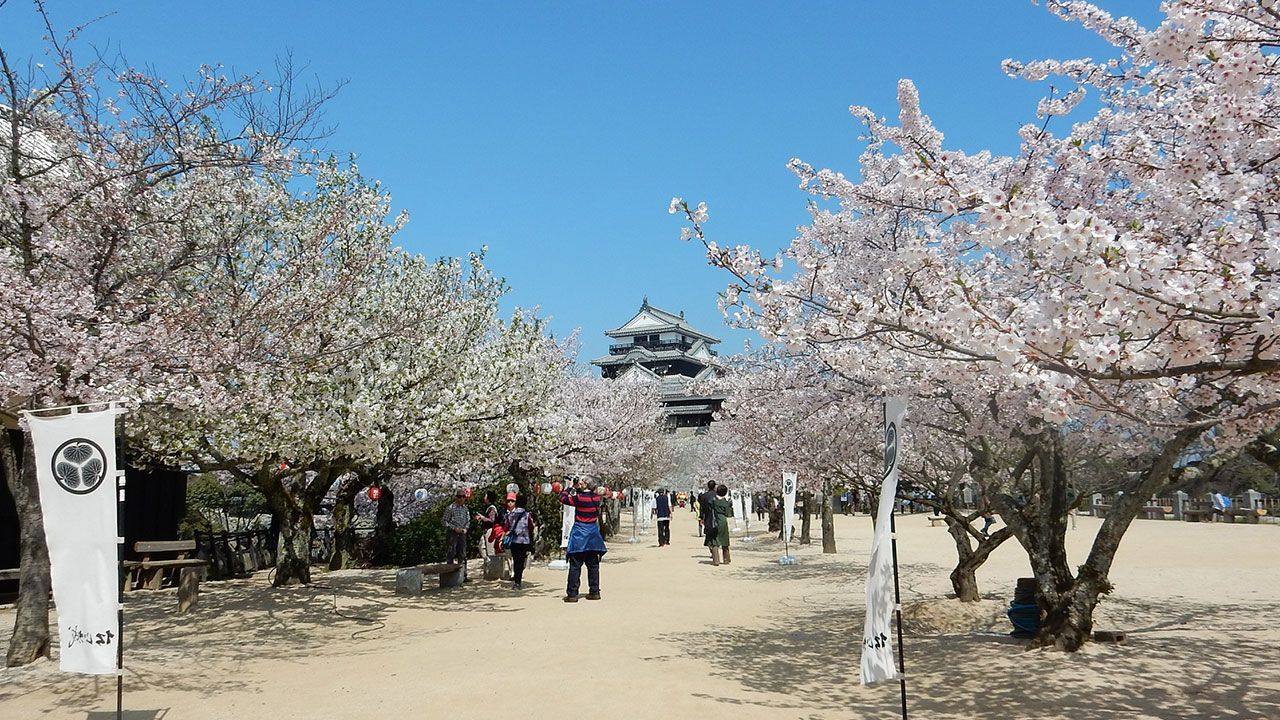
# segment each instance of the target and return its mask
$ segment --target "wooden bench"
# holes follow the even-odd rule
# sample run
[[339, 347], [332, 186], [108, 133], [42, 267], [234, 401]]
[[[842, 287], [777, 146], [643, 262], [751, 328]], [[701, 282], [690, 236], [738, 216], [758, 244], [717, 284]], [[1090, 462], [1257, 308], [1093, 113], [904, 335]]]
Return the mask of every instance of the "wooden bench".
[[14, 568], [12, 569], [0, 569], [0, 581], [9, 580], [18, 580], [20, 577], [20, 568]]
[[930, 516], [929, 519], [931, 527], [936, 527], [945, 524], [945, 518], [939, 517]]
[[124, 561], [123, 568], [129, 572], [125, 577], [125, 590], [136, 589], [159, 589], [163, 586], [166, 575], [177, 575], [179, 613], [184, 614], [194, 607], [198, 598], [199, 582], [208, 564], [206, 560], [190, 557], [196, 549], [195, 540], [178, 540], [174, 541], [143, 541], [135, 543], [134, 550], [142, 559]]
[[1091, 510], [1093, 517], [1105, 517], [1106, 512], [1110, 510], [1111, 504], [1093, 504]]
[[1172, 507], [1168, 507], [1157, 505], [1147, 505], [1142, 510], [1143, 516], [1147, 519], [1164, 520], [1167, 514], [1172, 514]]
[[1260, 522], [1260, 517], [1266, 514], [1266, 510], [1242, 508], [1229, 508], [1220, 513], [1229, 518], [1232, 523], [1237, 522], [1236, 518], [1240, 518], [1243, 523], [1256, 524]]
[[1190, 522], [1214, 522], [1214, 509], [1191, 508], [1193, 509], [1183, 509], [1183, 520]]

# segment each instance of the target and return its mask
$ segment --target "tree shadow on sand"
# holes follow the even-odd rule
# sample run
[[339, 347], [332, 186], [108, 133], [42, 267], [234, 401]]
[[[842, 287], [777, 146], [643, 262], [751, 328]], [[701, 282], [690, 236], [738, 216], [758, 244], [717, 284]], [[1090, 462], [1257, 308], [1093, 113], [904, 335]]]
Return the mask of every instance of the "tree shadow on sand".
[[[1091, 644], [1077, 654], [1026, 649], [1026, 644], [996, 633], [905, 638], [909, 701], [914, 715], [930, 718], [1004, 717], [1015, 718], [1280, 718], [1280, 653], [1275, 648], [1280, 632], [1259, 633], [1259, 627], [1280, 610], [1280, 602], [1255, 605], [1211, 606], [1174, 601], [1158, 607], [1124, 604], [1116, 616], [1139, 623], [1124, 645]], [[726, 627], [682, 639], [684, 655], [712, 663], [712, 675], [741, 683], [742, 691], [727, 696], [701, 695], [718, 702], [811, 712], [828, 711], [859, 718], [896, 717], [898, 712], [897, 684], [865, 688], [857, 684], [863, 612], [857, 602], [840, 609], [798, 602], [767, 627]]]
[[[385, 650], [386, 619], [392, 610], [443, 612], [519, 612], [510, 601], [520, 595], [510, 589], [510, 582], [475, 579], [459, 588], [429, 588], [420, 596], [395, 595], [395, 570], [379, 570], [317, 574], [312, 585], [281, 588], [269, 588], [264, 577], [202, 584], [198, 605], [188, 615], [177, 615], [174, 590], [130, 592], [125, 599], [125, 693], [146, 688], [193, 693], [206, 697], [257, 692], [271, 679], [251, 674], [209, 670], [205, 668], [237, 668], [248, 662], [268, 660], [286, 664], [317, 655], [341, 656], [345, 661]], [[114, 704], [114, 680], [57, 673], [56, 663], [42, 663], [11, 675], [0, 687], [0, 707], [8, 700], [40, 690], [52, 695], [58, 708], [101, 708], [109, 697]], [[415, 630], [405, 638], [452, 632], [454, 622], [443, 620]], [[525, 594], [556, 594], [557, 589], [526, 582]]]

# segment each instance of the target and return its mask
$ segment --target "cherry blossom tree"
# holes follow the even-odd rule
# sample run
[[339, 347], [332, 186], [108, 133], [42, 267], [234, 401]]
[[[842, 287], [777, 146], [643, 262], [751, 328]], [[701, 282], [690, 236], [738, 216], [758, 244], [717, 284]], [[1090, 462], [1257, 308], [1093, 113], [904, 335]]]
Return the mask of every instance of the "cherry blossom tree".
[[[1114, 18], [1089, 3], [1049, 1], [1048, 9], [1095, 32], [1117, 49], [1117, 59], [1006, 62], [1008, 73], [1032, 80], [1059, 77], [1066, 91], [1053, 88], [1035, 109], [1041, 120], [1020, 129], [1021, 150], [1010, 157], [950, 150], [922, 110], [913, 84], [901, 81], [896, 125], [859, 106], [851, 110], [867, 127], [858, 181], [793, 160], [802, 187], [836, 205], [813, 206], [812, 219], [781, 256], [767, 258], [747, 246], [724, 246], [705, 237], [706, 208], [673, 201], [672, 209], [691, 220], [685, 236], [705, 243], [710, 261], [736, 276], [723, 299], [727, 313], [788, 347], [803, 348], [853, 376], [866, 354], [886, 352], [928, 358], [940, 378], [972, 365], [1025, 395], [1027, 420], [1018, 430], [1024, 449], [1011, 475], [1036, 468], [1036, 494], [1027, 503], [1007, 494], [993, 499], [1033, 561], [1045, 618], [1037, 643], [1073, 650], [1086, 642], [1118, 543], [1147, 497], [1169, 486], [1181, 457], [1196, 442], [1225, 447], [1244, 442], [1277, 425], [1276, 284], [1276, 158], [1280, 156], [1274, 54], [1263, 51], [1280, 37], [1280, 14], [1271, 4], [1233, 0], [1168, 1], [1165, 21], [1150, 31], [1129, 18]], [[1073, 572], [1062, 549], [1071, 480], [1063, 453], [1070, 431], [1102, 426], [1125, 442], [1141, 436], [1140, 466], [1102, 525], [1085, 563]], [[990, 456], [978, 466], [989, 475], [1012, 471]], [[1099, 109], [1087, 115], [1080, 104], [1091, 94]], [[1064, 115], [1077, 121], [1058, 133]]]
[[[183, 383], [201, 369], [184, 364], [190, 339], [167, 301], [183, 297], [192, 265], [222, 250], [194, 219], [243, 202], [244, 180], [257, 172], [285, 168], [293, 159], [292, 147], [304, 146], [321, 137], [316, 122], [327, 93], [308, 92], [293, 81], [291, 67], [282, 64], [282, 78], [273, 85], [253, 76], [229, 76], [216, 67], [202, 67], [194, 78], [174, 86], [123, 63], [79, 63], [72, 51], [77, 30], [61, 35], [46, 17], [47, 43], [43, 62], [18, 58], [0, 45], [0, 315], [0, 402], [5, 415], [16, 421], [18, 410], [95, 401], [138, 398], [145, 390]], [[16, 622], [6, 661], [13, 666], [48, 654], [48, 560], [31, 462], [19, 465], [8, 435], [0, 433], [0, 455], [21, 519], [21, 579]]]

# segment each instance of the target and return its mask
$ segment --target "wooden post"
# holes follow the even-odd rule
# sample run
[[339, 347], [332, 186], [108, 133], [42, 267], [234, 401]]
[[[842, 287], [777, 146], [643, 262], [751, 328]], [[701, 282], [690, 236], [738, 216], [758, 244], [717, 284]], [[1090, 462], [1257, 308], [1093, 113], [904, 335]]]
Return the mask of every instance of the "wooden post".
[[197, 605], [200, 577], [203, 573], [203, 568], [195, 567], [185, 567], [181, 569], [178, 590], [178, 611], [179, 615], [187, 613]]

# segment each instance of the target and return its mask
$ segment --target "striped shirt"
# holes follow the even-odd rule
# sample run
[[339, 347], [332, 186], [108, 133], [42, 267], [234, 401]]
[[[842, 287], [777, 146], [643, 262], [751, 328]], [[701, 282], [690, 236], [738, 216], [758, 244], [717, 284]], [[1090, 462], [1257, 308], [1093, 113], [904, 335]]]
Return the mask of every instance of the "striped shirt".
[[575, 507], [575, 522], [593, 524], [598, 522], [601, 501], [599, 495], [593, 492], [585, 492], [574, 495], [566, 491], [561, 494], [562, 504]]
[[443, 511], [442, 522], [447, 528], [458, 530], [466, 530], [469, 526], [471, 518], [471, 514], [469, 508], [465, 505], [460, 505], [452, 503]]

